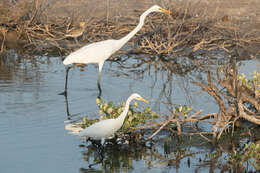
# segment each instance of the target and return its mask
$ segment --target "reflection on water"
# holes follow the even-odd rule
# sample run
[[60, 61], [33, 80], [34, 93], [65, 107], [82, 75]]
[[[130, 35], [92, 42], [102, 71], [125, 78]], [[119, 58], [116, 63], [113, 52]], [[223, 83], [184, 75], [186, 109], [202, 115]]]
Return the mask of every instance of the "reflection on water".
[[[96, 171], [117, 172], [127, 171], [142, 172], [140, 171], [163, 172], [173, 171], [180, 172], [223, 172], [232, 170], [234, 171], [243, 170], [247, 172], [253, 169], [252, 165], [247, 163], [247, 168], [240, 164], [239, 158], [234, 158], [234, 151], [240, 154], [240, 157], [246, 157], [247, 154], [244, 149], [245, 145], [249, 143], [249, 138], [245, 137], [240, 138], [237, 136], [226, 136], [224, 141], [220, 144], [216, 145], [209, 144], [200, 137], [181, 137], [183, 138], [165, 136], [163, 141], [159, 141], [148, 147], [143, 145], [133, 144], [125, 145], [113, 145], [105, 147], [101, 155], [100, 149], [93, 145], [83, 146], [85, 145], [80, 146], [85, 149], [82, 151], [83, 158], [88, 164], [86, 167], [80, 168], [80, 172]], [[140, 167], [136, 165], [143, 165]]]
[[[191, 105], [197, 109], [203, 108], [197, 105], [197, 100], [195, 92], [200, 93], [200, 99], [204, 97], [206, 102], [211, 102], [211, 99], [199, 89], [190, 82], [194, 80], [197, 81], [201, 81], [205, 80], [206, 74], [205, 72], [209, 70], [215, 71], [218, 66], [225, 65], [229, 63], [230, 59], [225, 56], [225, 54], [212, 52], [211, 55], [208, 51], [207, 53], [196, 55], [191, 54], [183, 56], [178, 57], [173, 55], [169, 56], [164, 55], [158, 56], [143, 55], [135, 54], [131, 54], [122, 56], [115, 60], [117, 65], [115, 70], [112, 75], [117, 76], [123, 77], [130, 78], [141, 81], [148, 81], [150, 90], [151, 90], [151, 95], [155, 89], [159, 93], [157, 97], [154, 101], [156, 103], [157, 111], [160, 111], [161, 105], [163, 108], [161, 109], [165, 110], [164, 106], [166, 106], [169, 113], [173, 110], [175, 105], [182, 104], [186, 104]], [[205, 110], [207, 112], [211, 112], [213, 111]], [[210, 107], [213, 108], [215, 111], [215, 107]], [[123, 69], [119, 71], [117, 69]]]
[[[93, 65], [87, 66], [86, 71], [82, 72], [76, 68], [71, 70], [68, 97], [59, 96], [58, 93], [63, 92], [65, 79], [65, 69], [60, 58], [22, 56], [10, 51], [7, 55], [0, 58], [0, 148], [2, 156], [0, 166], [4, 172], [16, 172], [20, 170], [27, 172], [73, 172], [77, 171], [84, 172], [142, 172], [170, 172], [174, 171], [183, 172], [202, 172], [234, 170], [229, 162], [221, 162], [231, 155], [234, 150], [241, 152], [249, 137], [234, 138], [226, 137], [223, 145], [212, 146], [199, 137], [184, 137], [180, 139], [175, 136], [169, 137], [167, 133], [160, 134], [160, 139], [151, 146], [146, 147], [139, 144], [108, 146], [104, 149], [102, 160], [99, 149], [89, 143], [82, 142], [77, 136], [69, 135], [64, 128], [64, 121], [76, 121], [87, 114], [94, 117], [99, 116], [96, 100], [98, 90], [96, 85], [97, 77], [97, 68]], [[192, 80], [205, 80], [205, 71], [216, 68], [216, 64], [221, 65], [227, 64], [233, 57], [227, 58], [222, 54], [213, 53], [204, 55], [202, 54], [177, 57], [139, 55], [133, 54], [118, 56], [116, 60], [105, 63], [102, 73], [102, 98], [108, 101], [118, 102], [124, 100], [133, 92], [137, 92], [141, 94], [152, 102], [152, 110], [165, 115], [172, 111], [175, 106], [184, 104], [191, 105], [195, 110], [204, 109], [204, 113], [217, 112], [218, 108], [212, 99], [191, 83]], [[251, 72], [259, 67], [259, 59], [247, 61], [241, 61], [238, 66], [242, 72]], [[202, 130], [208, 128], [201, 125]], [[246, 170], [253, 169], [249, 165]], [[42, 165], [48, 165], [42, 170]], [[223, 151], [220, 155], [216, 151]]]
[[[163, 148], [160, 146], [146, 146], [138, 144], [131, 144], [127, 145], [109, 145], [105, 147], [101, 155], [100, 149], [93, 145], [89, 145], [84, 147], [83, 156], [84, 160], [89, 164], [87, 168], [81, 168], [82, 172], [89, 170], [89, 166], [91, 166], [91, 169], [104, 170], [110, 172], [117, 172], [121, 170], [127, 171], [136, 170], [135, 165], [136, 163], [141, 162], [144, 166], [140, 169], [144, 171], [148, 169], [155, 168], [162, 168], [167, 169], [168, 166], [172, 167], [179, 168], [181, 159], [192, 156], [192, 154], [190, 151], [179, 149], [175, 149], [174, 151], [168, 152], [171, 150], [170, 145], [165, 144]], [[173, 143], [177, 139], [171, 138], [169, 143]]]

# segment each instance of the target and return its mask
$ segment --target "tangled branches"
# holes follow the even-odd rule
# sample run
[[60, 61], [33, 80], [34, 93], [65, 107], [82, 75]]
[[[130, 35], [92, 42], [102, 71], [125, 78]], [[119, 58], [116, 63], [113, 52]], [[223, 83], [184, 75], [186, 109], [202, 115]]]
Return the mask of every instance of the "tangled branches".
[[[199, 82], [195, 81], [193, 83], [201, 87], [201, 88], [215, 99], [219, 106], [219, 112], [215, 115], [217, 115], [214, 119], [214, 126], [213, 130], [214, 132], [214, 136], [219, 139], [224, 130], [228, 129], [231, 124], [234, 130], [234, 125], [237, 120], [242, 118], [252, 123], [260, 125], [260, 119], [259, 114], [260, 110], [259, 104], [260, 106], [259, 85], [259, 73], [256, 73], [254, 79], [249, 82], [244, 82], [240, 80], [238, 75], [237, 68], [235, 63], [230, 65], [225, 69], [218, 68], [217, 73], [217, 82], [223, 89], [217, 88], [213, 81], [211, 72], [208, 72], [207, 78], [209, 83], [203, 84]], [[224, 93], [220, 90], [226, 89]], [[218, 136], [217, 134], [218, 130], [219, 132]], [[222, 70], [222, 75], [220, 74]], [[228, 103], [227, 105], [224, 103]]]
[[[219, 113], [211, 113], [206, 115], [202, 115], [202, 110], [199, 111], [191, 115], [185, 115], [185, 110], [177, 111], [175, 110], [166, 120], [155, 123], [149, 124], [132, 129], [135, 130], [151, 129], [155, 132], [149, 137], [145, 140], [150, 140], [155, 136], [162, 130], [168, 130], [173, 133], [180, 135], [182, 134], [187, 135], [199, 135], [208, 141], [212, 141], [212, 139], [206, 138], [205, 134], [209, 135], [209, 134], [213, 135], [213, 139], [219, 140], [224, 131], [231, 129], [233, 133], [236, 121], [243, 119], [255, 124], [260, 125], [260, 111], [259, 107], [260, 103], [259, 89], [260, 81], [260, 73], [255, 72], [255, 75], [253, 79], [246, 79], [243, 75], [239, 75], [237, 71], [237, 67], [235, 63], [234, 63], [225, 68], [217, 68], [217, 79], [212, 78], [212, 72], [208, 71], [207, 76], [207, 83], [203, 83], [198, 81], [193, 81], [194, 84], [199, 86], [204, 91], [214, 98], [217, 103], [219, 107]], [[208, 132], [202, 132], [196, 129], [196, 123], [206, 121], [213, 124], [212, 131]], [[185, 132], [181, 131], [183, 126], [188, 123], [195, 124], [195, 126], [191, 126], [194, 131], [190, 133]], [[172, 123], [176, 124], [176, 130], [174, 130], [170, 127]]]
[[[132, 16], [120, 16], [120, 19], [115, 18], [107, 19], [102, 18], [98, 19], [90, 17], [82, 19], [86, 24], [85, 29], [82, 36], [80, 45], [76, 44], [66, 37], [67, 32], [78, 25], [80, 21], [76, 20], [72, 17], [56, 16], [56, 19], [50, 19], [50, 14], [48, 14], [48, 8], [53, 5], [48, 0], [25, 0], [27, 1], [17, 3], [8, 7], [10, 10], [0, 15], [3, 19], [0, 24], [2, 28], [0, 36], [2, 52], [5, 44], [8, 49], [6, 42], [13, 38], [9, 36], [11, 32], [15, 33], [16, 39], [24, 41], [23, 47], [39, 52], [47, 51], [52, 52], [59, 51], [59, 53], [65, 53], [70, 50], [78, 48], [85, 44], [111, 38], [116, 39], [120, 38], [131, 31], [138, 23], [139, 17], [143, 10], [136, 10]], [[173, 16], [158, 15], [150, 15], [143, 28], [132, 41], [136, 46], [138, 52], [149, 54], [170, 54], [178, 52], [182, 52], [189, 48], [195, 52], [201, 49], [208, 50], [221, 49], [229, 53], [238, 48], [248, 50], [249, 46], [260, 44], [260, 34], [258, 30], [254, 29], [246, 33], [241, 30], [241, 26], [233, 23], [227, 15], [207, 18], [207, 14], [197, 16], [191, 12], [193, 7], [185, 6], [172, 6]]]

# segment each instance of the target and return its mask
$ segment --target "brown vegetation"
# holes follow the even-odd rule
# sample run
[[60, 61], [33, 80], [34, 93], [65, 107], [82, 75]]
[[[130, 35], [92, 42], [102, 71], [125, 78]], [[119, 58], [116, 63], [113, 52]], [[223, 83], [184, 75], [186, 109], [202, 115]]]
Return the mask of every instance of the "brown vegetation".
[[[111, 38], [119, 38], [131, 31], [137, 24], [138, 18], [142, 12], [152, 4], [151, 2], [132, 2], [114, 1], [100, 2], [84, 1], [78, 0], [78, 2], [64, 1], [53, 2], [46, 0], [27, 0], [10, 3], [10, 1], [4, 0], [0, 5], [1, 12], [0, 17], [1, 35], [1, 51], [12, 46], [11, 42], [18, 42], [17, 45], [36, 51], [54, 51], [58, 50], [61, 53], [80, 47], [84, 44]], [[194, 52], [200, 49], [213, 50], [219, 48], [229, 53], [238, 50], [244, 50], [256, 54], [260, 52], [257, 48], [260, 43], [260, 31], [257, 29], [260, 25], [258, 19], [259, 14], [254, 7], [260, 3], [252, 0], [251, 5], [246, 6], [241, 0], [240, 5], [232, 8], [224, 8], [225, 2], [213, 2], [205, 0], [197, 2], [189, 1], [181, 2], [177, 1], [165, 2], [165, 7], [173, 11], [173, 16], [158, 15], [150, 15], [149, 19], [144, 27], [133, 40], [137, 44], [138, 52], [153, 54], [170, 54], [182, 51], [191, 48]], [[68, 30], [79, 25], [80, 21], [84, 21], [86, 24], [84, 33], [81, 42], [82, 45], [75, 44], [74, 40], [68, 40], [66, 36]], [[125, 10], [110, 10], [116, 6], [120, 6], [124, 7], [131, 6], [135, 7], [134, 3], [139, 3], [138, 7], [135, 11]], [[86, 15], [86, 10], [92, 13]], [[93, 15], [93, 10], [97, 10]]]

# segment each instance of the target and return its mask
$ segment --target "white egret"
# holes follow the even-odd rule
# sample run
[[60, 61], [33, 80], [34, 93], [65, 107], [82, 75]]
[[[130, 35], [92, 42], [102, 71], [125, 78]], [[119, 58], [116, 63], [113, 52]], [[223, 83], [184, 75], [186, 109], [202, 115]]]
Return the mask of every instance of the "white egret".
[[79, 134], [80, 137], [85, 137], [96, 140], [101, 140], [101, 144], [103, 145], [106, 138], [108, 138], [114, 135], [116, 131], [118, 131], [122, 126], [127, 115], [129, 109], [130, 103], [133, 99], [139, 100], [144, 102], [148, 103], [150, 102], [146, 100], [136, 93], [134, 93], [127, 99], [125, 107], [123, 111], [120, 115], [120, 116], [114, 119], [110, 119], [102, 120], [96, 123], [95, 123], [81, 131]]
[[[153, 12], [160, 12], [164, 13], [171, 14], [171, 12], [165, 9], [164, 9], [157, 5], [154, 5], [143, 13], [140, 17], [140, 20], [138, 25], [128, 34], [122, 38], [118, 40], [111, 40], [113, 39], [93, 43], [85, 46], [72, 53], [65, 58], [63, 62], [64, 65], [79, 64], [98, 64], [99, 67], [98, 72], [98, 83], [97, 81], [99, 91], [101, 92], [100, 82], [101, 76], [101, 71], [104, 63], [111, 55], [117, 51], [125, 44], [141, 29], [144, 24], [144, 21], [147, 15]], [[68, 73], [71, 67], [70, 65], [66, 70], [66, 75], [65, 90], [62, 94], [66, 95], [67, 93], [67, 87]]]

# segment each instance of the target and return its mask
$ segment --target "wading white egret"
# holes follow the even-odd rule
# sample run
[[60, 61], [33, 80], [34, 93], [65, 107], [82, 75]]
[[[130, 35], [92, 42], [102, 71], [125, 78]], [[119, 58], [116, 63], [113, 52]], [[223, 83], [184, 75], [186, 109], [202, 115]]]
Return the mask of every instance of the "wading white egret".
[[[144, 21], [147, 15], [153, 12], [160, 12], [164, 13], [171, 14], [171, 12], [165, 9], [164, 9], [157, 5], [154, 5], [143, 13], [140, 17], [140, 20], [138, 25], [128, 34], [122, 38], [118, 40], [107, 40], [93, 43], [85, 46], [72, 53], [65, 58], [63, 62], [64, 65], [79, 64], [98, 64], [99, 67], [98, 72], [98, 83], [97, 81], [99, 91], [101, 95], [101, 91], [100, 83], [101, 75], [101, 71], [104, 63], [111, 55], [117, 51], [125, 44], [141, 29], [144, 24]], [[71, 67], [72, 66], [68, 66], [66, 70], [65, 90], [62, 94], [66, 95], [67, 93], [67, 89], [68, 73]]]
[[114, 135], [116, 131], [118, 131], [122, 126], [127, 115], [129, 109], [130, 103], [133, 99], [139, 100], [145, 102], [145, 103], [149, 103], [150, 102], [146, 100], [136, 93], [134, 93], [127, 99], [125, 107], [123, 111], [120, 115], [120, 116], [114, 119], [110, 119], [102, 120], [98, 122], [93, 124], [80, 132], [79, 135], [81, 137], [85, 137], [96, 140], [101, 140], [101, 144], [103, 145], [105, 141], [105, 139], [110, 137]]

